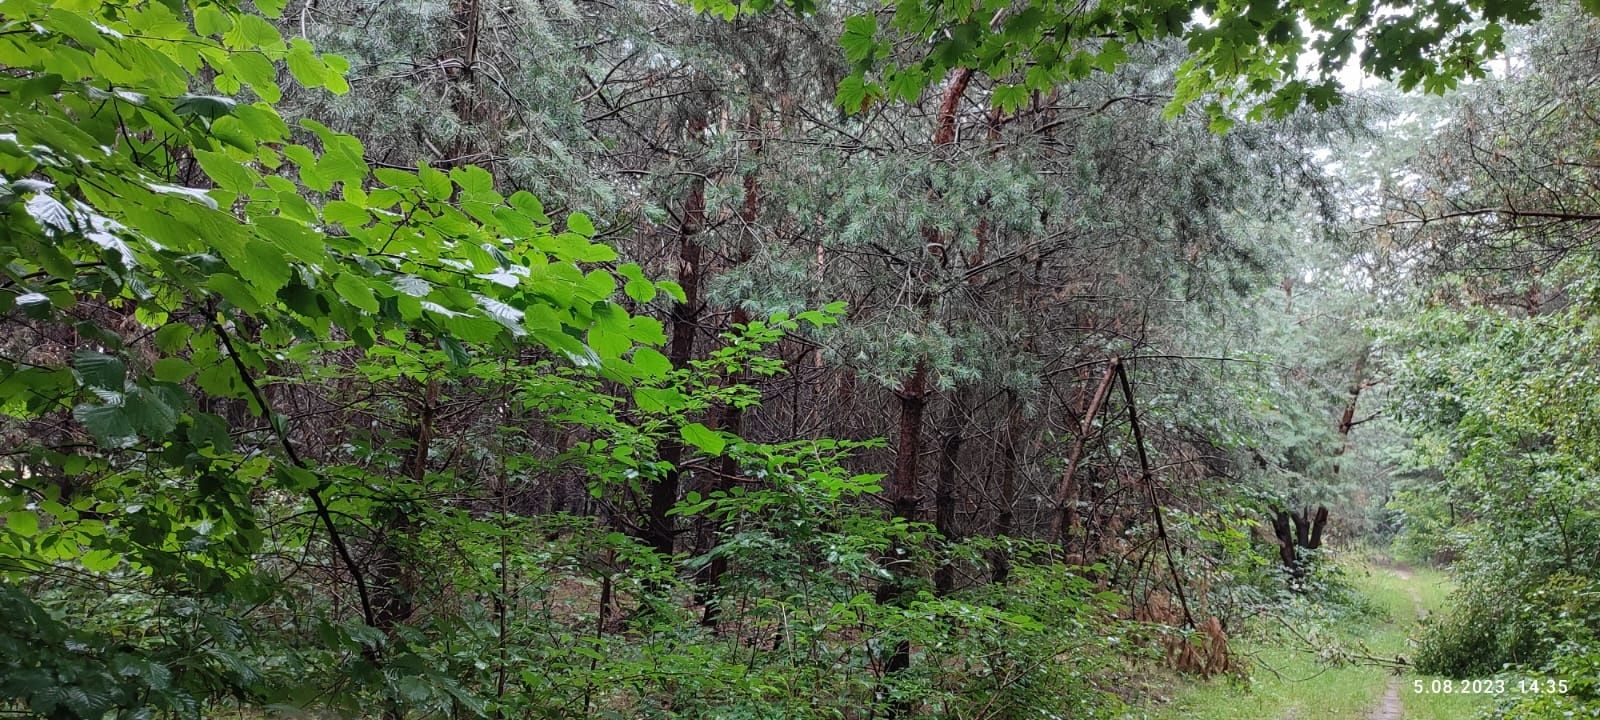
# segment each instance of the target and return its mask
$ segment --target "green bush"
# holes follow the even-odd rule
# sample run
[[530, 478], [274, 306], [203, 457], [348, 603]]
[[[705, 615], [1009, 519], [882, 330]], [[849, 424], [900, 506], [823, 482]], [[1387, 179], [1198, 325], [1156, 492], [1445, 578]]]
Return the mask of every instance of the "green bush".
[[1430, 624], [1422, 639], [1415, 659], [1420, 672], [1455, 677], [1485, 677], [1509, 668], [1551, 667], [1559, 655], [1573, 652], [1571, 643], [1577, 638], [1592, 637], [1600, 626], [1600, 611], [1593, 602], [1600, 593], [1600, 586], [1592, 579], [1559, 572], [1529, 592], [1507, 592], [1508, 585], [1492, 593], [1476, 585], [1457, 595], [1454, 606], [1438, 621]]

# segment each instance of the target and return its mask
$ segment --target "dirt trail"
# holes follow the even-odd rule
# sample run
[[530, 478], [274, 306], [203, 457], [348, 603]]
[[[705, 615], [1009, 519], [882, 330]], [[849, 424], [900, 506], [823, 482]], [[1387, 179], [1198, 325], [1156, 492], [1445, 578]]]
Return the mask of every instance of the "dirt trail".
[[1378, 706], [1369, 717], [1369, 720], [1402, 720], [1403, 716], [1402, 706], [1399, 693], [1400, 689], [1400, 681], [1396, 679], [1391, 679]]
[[1406, 588], [1412, 602], [1415, 615], [1418, 620], [1424, 619], [1428, 613], [1421, 596], [1413, 581], [1414, 575], [1409, 569], [1397, 566], [1392, 568], [1397, 577], [1408, 584]]
[[[1401, 680], [1397, 678], [1390, 680], [1378, 705], [1369, 716], [1368, 720], [1402, 720], [1404, 716], [1400, 696]], [[1415, 615], [1418, 620], [1425, 618], [1428, 612], [1413, 581], [1413, 573], [1404, 567], [1393, 567], [1391, 569], [1399, 579], [1407, 583], [1406, 588], [1412, 602]]]

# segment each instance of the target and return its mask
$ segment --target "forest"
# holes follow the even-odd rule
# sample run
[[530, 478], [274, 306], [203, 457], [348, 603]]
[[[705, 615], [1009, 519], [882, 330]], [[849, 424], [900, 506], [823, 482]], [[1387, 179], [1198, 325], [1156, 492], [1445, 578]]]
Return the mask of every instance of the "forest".
[[0, 716], [57, 720], [360, 718], [1367, 720], [1600, 718], [1600, 2], [1576, 0], [0, 0]]

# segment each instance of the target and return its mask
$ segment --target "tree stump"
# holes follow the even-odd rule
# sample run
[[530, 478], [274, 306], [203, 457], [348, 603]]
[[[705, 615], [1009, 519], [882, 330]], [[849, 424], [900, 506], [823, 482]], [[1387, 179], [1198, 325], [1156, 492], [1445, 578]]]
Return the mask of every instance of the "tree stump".
[[1314, 515], [1309, 507], [1293, 512], [1283, 509], [1278, 509], [1272, 519], [1273, 528], [1279, 547], [1279, 556], [1282, 564], [1294, 578], [1302, 578], [1306, 569], [1299, 552], [1301, 548], [1311, 550], [1320, 548], [1324, 529], [1329, 518], [1327, 507], [1318, 505]]

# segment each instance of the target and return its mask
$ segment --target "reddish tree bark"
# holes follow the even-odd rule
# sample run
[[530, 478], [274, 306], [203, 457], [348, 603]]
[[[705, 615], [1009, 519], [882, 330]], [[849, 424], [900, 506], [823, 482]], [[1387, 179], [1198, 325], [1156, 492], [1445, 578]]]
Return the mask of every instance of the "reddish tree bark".
[[[1018, 466], [1017, 439], [1021, 431], [1021, 413], [1016, 392], [1009, 389], [1005, 392], [1006, 404], [1006, 425], [1000, 440], [1000, 504], [994, 526], [995, 538], [1005, 538], [1013, 532], [1014, 518], [1014, 508], [1017, 497], [1016, 475]], [[996, 549], [991, 556], [992, 583], [1003, 584], [1009, 579], [1010, 567], [1009, 554], [1003, 549]]]
[[[705, 225], [705, 177], [696, 175], [691, 181], [684, 200], [682, 214], [676, 234], [678, 246], [678, 266], [677, 281], [684, 293], [684, 300], [674, 304], [669, 317], [671, 332], [668, 357], [674, 368], [686, 368], [692, 358], [700, 311], [700, 267], [702, 251], [697, 238]], [[670, 436], [660, 447], [659, 458], [670, 466], [651, 486], [647, 521], [644, 530], [644, 541], [658, 552], [669, 555], [675, 551], [675, 525], [669, 513], [678, 501], [681, 479], [680, 465], [684, 451], [683, 443]], [[690, 136], [697, 137], [705, 130], [705, 119], [700, 117], [688, 127]]]
[[1089, 436], [1120, 367], [1120, 359], [1112, 358], [1108, 363], [1107, 369], [1090, 400], [1081, 420], [1080, 426], [1069, 451], [1068, 463], [1060, 481], [1055, 496], [1056, 511], [1053, 516], [1049, 537], [1056, 542], [1066, 543], [1066, 534], [1077, 525], [1077, 505], [1078, 487], [1076, 483], [1076, 474]]
[[[922, 450], [922, 427], [928, 392], [928, 362], [925, 356], [919, 357], [910, 376], [898, 392], [898, 421], [896, 451], [891, 491], [894, 516], [910, 520], [915, 519], [918, 507], [919, 458]], [[973, 74], [970, 68], [960, 68], [955, 71], [941, 101], [932, 141], [935, 148], [953, 142], [956, 134], [955, 121], [959, 106]], [[899, 567], [906, 549], [892, 548], [888, 564], [896, 578], [880, 584], [876, 596], [880, 603], [894, 602], [903, 594], [906, 581]], [[902, 640], [897, 643], [883, 666], [887, 676], [910, 667], [910, 643]], [[946, 241], [935, 227], [929, 226], [922, 229], [925, 249], [932, 258], [944, 263]], [[920, 279], [925, 285], [919, 289], [918, 307], [925, 319], [931, 314], [933, 297], [926, 287], [930, 272], [925, 271]], [[888, 709], [888, 717], [898, 717], [909, 711], [909, 704], [902, 703]]]
[[1371, 346], [1366, 346], [1357, 358], [1353, 371], [1353, 378], [1348, 390], [1348, 399], [1342, 412], [1337, 428], [1340, 443], [1334, 452], [1335, 458], [1331, 473], [1336, 476], [1340, 473], [1340, 461], [1349, 448], [1349, 437], [1354, 427], [1361, 422], [1355, 419], [1361, 394], [1369, 385], [1366, 377], [1366, 368], [1371, 352]]
[[[918, 461], [921, 454], [923, 415], [927, 399], [928, 366], [926, 357], [919, 357], [911, 375], [899, 390], [899, 417], [893, 481], [894, 509], [897, 517], [914, 519], [918, 503]], [[955, 117], [961, 99], [970, 82], [972, 70], [963, 68], [956, 71], [941, 101], [936, 130], [933, 135], [933, 144], [938, 147], [953, 142], [955, 137]], [[937, 229], [930, 226], [921, 230], [927, 252], [936, 259], [944, 259], [945, 241]], [[924, 318], [931, 313], [933, 297], [922, 287], [917, 303]], [[930, 280], [925, 272], [922, 281]]]
[[[744, 200], [739, 216], [743, 224], [735, 266], [749, 262], [752, 256], [752, 226], [759, 217], [761, 188], [758, 169], [752, 169], [743, 178]], [[705, 605], [702, 624], [708, 627], [716, 627], [720, 619], [720, 609], [716, 596], [719, 584], [728, 567], [726, 558], [719, 555], [708, 564], [704, 581]], [[736, 460], [730, 455], [723, 455], [714, 489], [726, 491], [731, 488], [739, 470]], [[752, 103], [748, 120], [749, 148], [753, 155], [759, 155], [763, 146], [760, 133], [760, 107]], [[735, 405], [729, 404], [723, 408], [720, 424], [722, 430], [737, 435], [741, 433], [743, 422], [743, 410]], [[750, 318], [746, 309], [741, 305], [733, 308], [729, 322], [735, 326], [748, 323]]]

